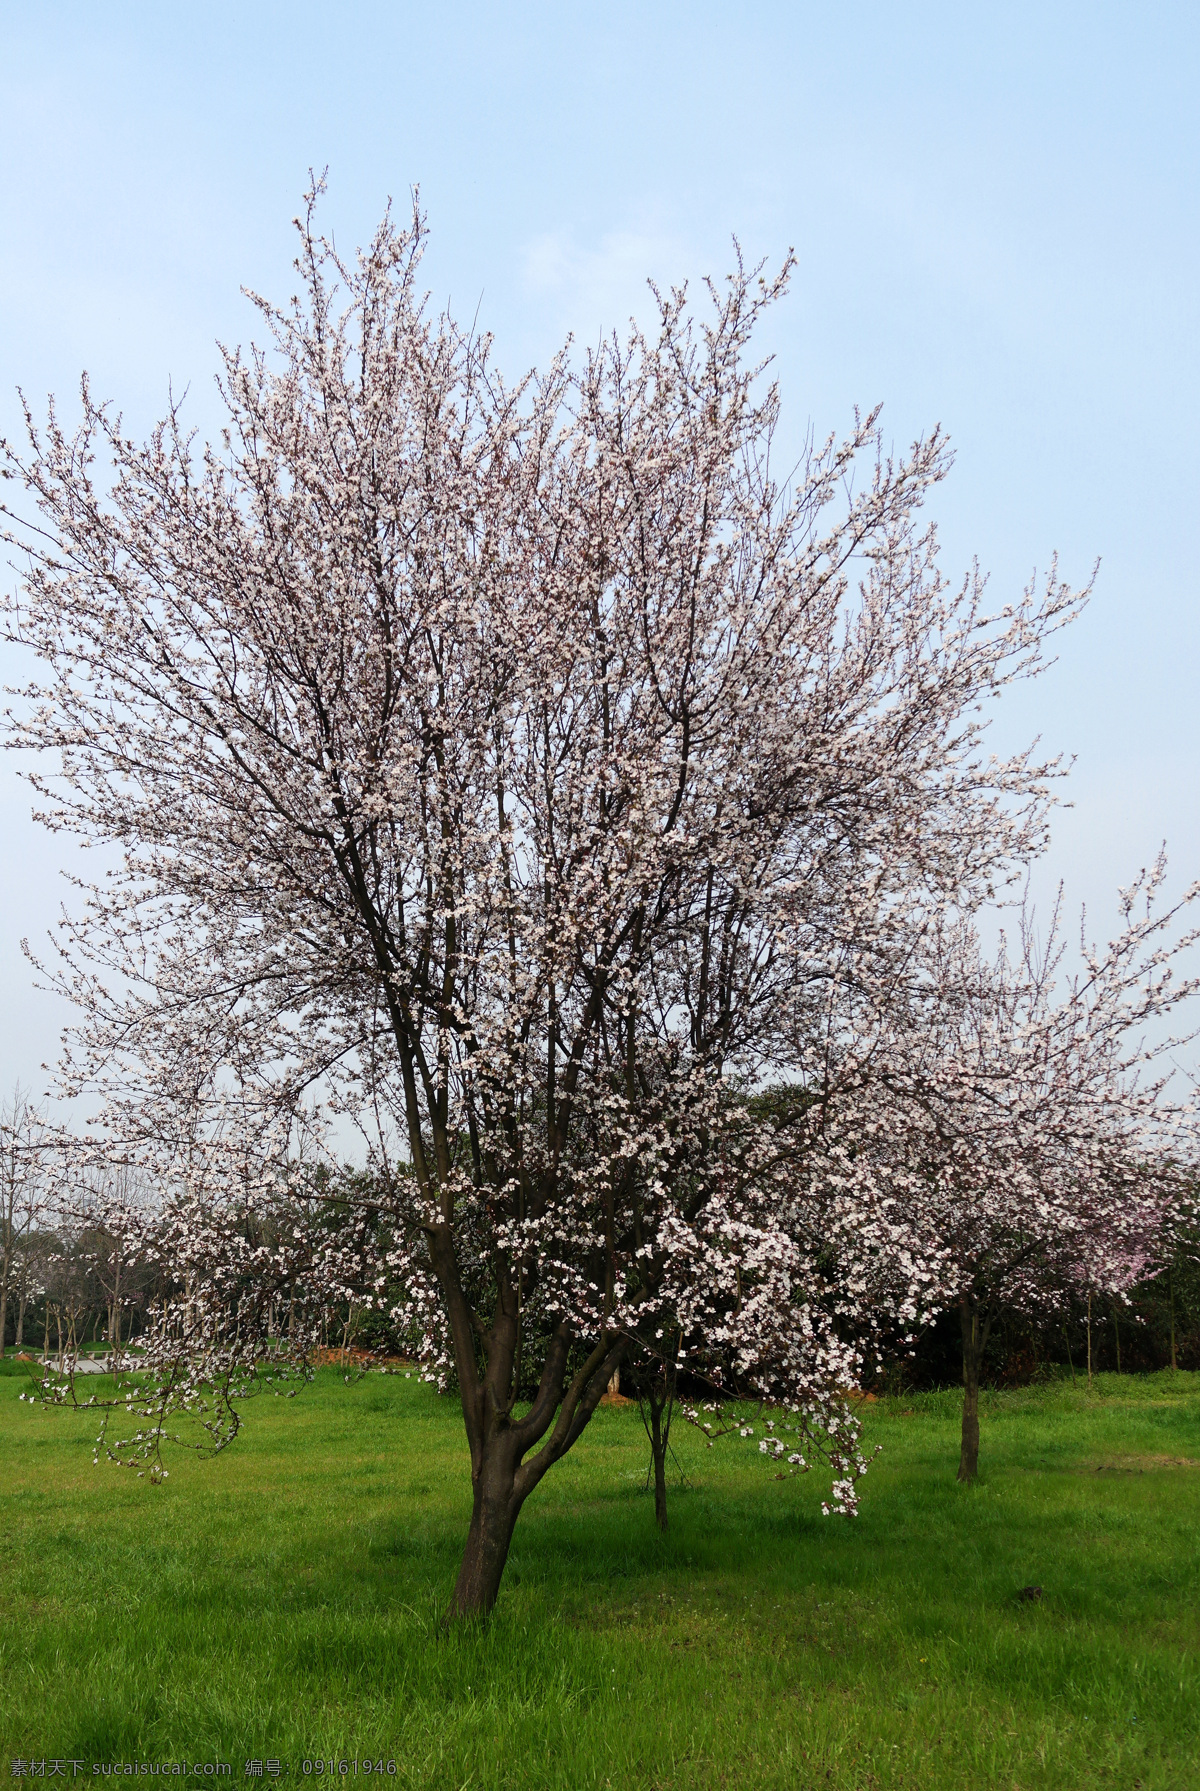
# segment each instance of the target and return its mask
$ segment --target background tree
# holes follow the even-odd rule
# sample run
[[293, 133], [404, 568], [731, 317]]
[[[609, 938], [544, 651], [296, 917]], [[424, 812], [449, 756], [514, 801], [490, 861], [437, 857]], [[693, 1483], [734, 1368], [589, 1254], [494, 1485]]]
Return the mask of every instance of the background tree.
[[1122, 1295], [1186, 1224], [1194, 1199], [1194, 1137], [1187, 1109], [1168, 1098], [1176, 1038], [1145, 1033], [1196, 989], [1196, 981], [1177, 974], [1180, 959], [1196, 941], [1197, 929], [1175, 927], [1197, 899], [1196, 886], [1166, 912], [1153, 911], [1166, 871], [1162, 860], [1122, 895], [1123, 931], [1105, 950], [1080, 945], [1081, 969], [1066, 975], [1057, 913], [1039, 950], [1029, 914], [1023, 914], [1017, 951], [985, 960], [972, 926], [961, 924], [932, 931], [862, 1057], [870, 1072], [844, 1078], [842, 1098], [828, 1121], [829, 1226], [850, 1264], [860, 1254], [911, 1265], [935, 1303], [958, 1308], [964, 1393], [960, 1481], [978, 1475], [980, 1371], [991, 1325], [999, 1311], [1057, 1312], [1071, 1289]]
[[15, 1343], [20, 1346], [29, 1281], [28, 1253], [46, 1196], [46, 1166], [49, 1144], [43, 1113], [18, 1086], [0, 1110], [0, 1359], [4, 1357], [11, 1294], [17, 1294], [18, 1308]]
[[104, 1162], [83, 1177], [75, 1192], [74, 1209], [98, 1301], [103, 1305], [103, 1332], [115, 1356], [119, 1357], [123, 1341], [129, 1332], [124, 1313], [144, 1291], [144, 1263], [140, 1245], [141, 1234], [140, 1211], [147, 1198], [127, 1164]]

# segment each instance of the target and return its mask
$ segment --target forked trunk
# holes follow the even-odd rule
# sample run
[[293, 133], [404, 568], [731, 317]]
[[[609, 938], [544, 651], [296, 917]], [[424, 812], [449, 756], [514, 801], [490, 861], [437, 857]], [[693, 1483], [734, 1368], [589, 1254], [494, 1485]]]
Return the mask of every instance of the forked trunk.
[[485, 1441], [481, 1469], [475, 1480], [472, 1519], [453, 1595], [444, 1620], [448, 1623], [464, 1618], [488, 1616], [496, 1602], [521, 1501], [515, 1490], [516, 1451], [503, 1433]]
[[666, 1463], [676, 1390], [676, 1364], [669, 1357], [661, 1366], [659, 1373], [646, 1381], [640, 1380], [638, 1394], [640, 1415], [651, 1447], [651, 1463], [646, 1482], [653, 1475], [655, 1503], [655, 1521], [659, 1530], [665, 1532], [668, 1526], [667, 1501]]
[[659, 1530], [665, 1532], [668, 1527], [665, 1462], [669, 1430], [669, 1415], [665, 1424], [662, 1406], [651, 1405], [651, 1443], [653, 1463], [655, 1508], [655, 1521]]
[[959, 1303], [962, 1334], [964, 1392], [960, 1460], [957, 1478], [960, 1483], [971, 1483], [977, 1478], [979, 1449], [979, 1374], [987, 1332], [986, 1322], [982, 1322], [978, 1302], [974, 1297], [964, 1296]]
[[[461, 1619], [487, 1618], [496, 1602], [516, 1521], [526, 1498], [552, 1464], [568, 1451], [586, 1426], [614, 1369], [619, 1366], [627, 1348], [622, 1340], [600, 1342], [563, 1399], [563, 1379], [571, 1336], [565, 1330], [552, 1341], [539, 1391], [529, 1412], [518, 1423], [493, 1408], [488, 1425], [472, 1439], [473, 1508], [471, 1522], [454, 1592], [443, 1621], [447, 1626]], [[558, 1410], [551, 1436], [530, 1460], [522, 1459], [544, 1436]]]

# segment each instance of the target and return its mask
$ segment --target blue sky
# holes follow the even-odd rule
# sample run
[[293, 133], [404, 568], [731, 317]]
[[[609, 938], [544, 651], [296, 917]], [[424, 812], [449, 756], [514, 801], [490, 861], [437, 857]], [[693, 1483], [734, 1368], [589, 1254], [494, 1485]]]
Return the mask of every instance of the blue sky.
[[[994, 733], [998, 747], [1035, 735], [1077, 760], [1038, 893], [1060, 879], [1106, 931], [1116, 890], [1167, 838], [1176, 886], [1200, 873], [1197, 520], [1199, 515], [1200, 8], [1194, 4], [886, 5], [454, 5], [19, 5], [0, 0], [0, 243], [0, 431], [14, 431], [18, 383], [39, 406], [51, 390], [69, 407], [82, 367], [140, 431], [183, 386], [199, 428], [215, 425], [215, 342], [248, 339], [253, 319], [239, 287], [290, 294], [291, 224], [311, 165], [330, 170], [324, 224], [348, 249], [418, 182], [434, 236], [426, 266], [433, 295], [495, 332], [499, 361], [513, 371], [547, 356], [569, 329], [585, 339], [645, 308], [645, 283], [725, 272], [734, 232], [753, 256], [798, 252], [794, 292], [770, 324], [790, 440], [847, 426], [853, 407], [884, 403], [884, 427], [899, 446], [938, 421], [951, 433], [959, 463], [934, 502], [951, 571], [979, 556], [1001, 600], [1058, 552], [1063, 573], [1081, 583], [1101, 560], [1096, 596], [1045, 680], [1005, 699]], [[36, 832], [11, 758], [0, 766], [0, 1085], [37, 1081], [64, 1017], [51, 997], [36, 994], [18, 941], [42, 934], [62, 901], [69, 848]], [[4, 649], [5, 681], [26, 673]]]

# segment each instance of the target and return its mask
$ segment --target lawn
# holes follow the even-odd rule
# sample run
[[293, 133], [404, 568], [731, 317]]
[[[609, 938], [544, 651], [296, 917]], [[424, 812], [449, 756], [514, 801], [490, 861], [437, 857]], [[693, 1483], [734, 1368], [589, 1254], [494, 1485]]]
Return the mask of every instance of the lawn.
[[[643, 1485], [646, 1446], [635, 1408], [605, 1410], [524, 1509], [496, 1616], [483, 1631], [439, 1632], [470, 1505], [462, 1427], [453, 1404], [414, 1380], [374, 1374], [349, 1387], [327, 1369], [296, 1401], [253, 1401], [241, 1439], [216, 1460], [175, 1453], [164, 1487], [92, 1460], [93, 1421], [19, 1403], [20, 1377], [0, 1377], [0, 1757], [96, 1762], [228, 1762], [241, 1780], [248, 1760], [276, 1758], [296, 1783], [306, 1761], [395, 1761], [394, 1785], [447, 1788], [590, 1787], [942, 1787], [1189, 1788], [1200, 1784], [1200, 1375], [1116, 1378], [986, 1397], [980, 1484], [957, 1487], [957, 1398], [950, 1392], [868, 1407], [868, 1440], [882, 1442], [856, 1522], [820, 1517], [820, 1482], [778, 1480], [746, 1444], [679, 1439], [687, 1486], [671, 1488], [671, 1531], [660, 1538]], [[1037, 1604], [1015, 1598], [1032, 1581], [1045, 1589]]]

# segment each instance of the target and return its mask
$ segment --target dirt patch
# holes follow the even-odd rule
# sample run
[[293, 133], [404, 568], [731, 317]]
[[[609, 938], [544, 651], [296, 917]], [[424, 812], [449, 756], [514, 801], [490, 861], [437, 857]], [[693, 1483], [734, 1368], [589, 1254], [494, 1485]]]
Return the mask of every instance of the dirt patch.
[[1088, 1464], [1081, 1472], [1129, 1474], [1170, 1469], [1189, 1469], [1200, 1468], [1200, 1460], [1159, 1454], [1112, 1456], [1101, 1461]]
[[313, 1350], [310, 1358], [315, 1366], [333, 1365], [346, 1369], [362, 1369], [379, 1368], [387, 1372], [397, 1372], [403, 1370], [418, 1372], [417, 1365], [404, 1358], [393, 1356], [382, 1356], [362, 1348], [352, 1346], [348, 1348], [324, 1347]]

